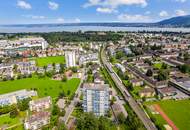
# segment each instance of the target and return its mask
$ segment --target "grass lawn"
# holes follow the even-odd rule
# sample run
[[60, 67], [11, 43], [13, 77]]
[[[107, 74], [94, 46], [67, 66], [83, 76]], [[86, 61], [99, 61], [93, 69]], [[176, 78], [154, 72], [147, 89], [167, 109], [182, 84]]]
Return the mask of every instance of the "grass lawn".
[[[35, 76], [31, 77], [33, 78], [20, 79], [20, 80], [9, 81], [1, 82], [0, 85], [0, 94], [8, 93], [11, 92], [23, 89], [26, 89], [37, 88], [38, 94], [39, 97], [52, 96], [50, 97], [54, 98], [58, 96], [60, 92], [64, 91], [67, 96], [69, 96], [71, 96], [76, 90], [80, 82], [80, 79], [75, 78], [71, 79], [66, 82], [59, 81], [53, 80], [47, 77], [46, 78], [42, 78], [40, 79]], [[70, 91], [70, 94], [68, 95], [67, 94], [68, 91]]]
[[161, 61], [160, 63], [155, 63], [153, 66], [154, 68], [161, 69], [162, 65]]
[[163, 110], [168, 116], [175, 124], [180, 130], [185, 130], [190, 129], [190, 110], [189, 112], [190, 108], [190, 100], [186, 100], [176, 101], [172, 100], [168, 100], [166, 101], [154, 102], [150, 104], [156, 104], [156, 103], [160, 105]]
[[10, 118], [9, 115], [10, 114], [6, 114], [1, 116], [0, 117], [0, 127], [4, 125], [6, 125], [8, 127], [13, 126], [13, 125], [21, 123], [20, 119], [18, 117], [14, 118]]
[[133, 94], [133, 95], [135, 99], [139, 99], [140, 98], [139, 93], [143, 88], [144, 87], [139, 86], [135, 86], [134, 88], [133, 86], [133, 91], [130, 92]]
[[36, 60], [37, 66], [43, 66], [54, 63], [65, 63], [65, 57], [63, 56], [54, 56], [56, 57], [51, 57], [37, 58], [33, 58]]

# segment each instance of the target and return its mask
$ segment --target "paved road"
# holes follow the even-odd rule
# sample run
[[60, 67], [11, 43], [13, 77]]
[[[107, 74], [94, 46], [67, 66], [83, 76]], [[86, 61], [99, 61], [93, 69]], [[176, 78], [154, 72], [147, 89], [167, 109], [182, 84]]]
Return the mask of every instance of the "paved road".
[[[134, 111], [136, 113], [139, 118], [143, 123], [147, 130], [157, 130], [157, 129], [153, 123], [148, 117], [146, 114], [138, 104], [129, 93], [126, 89], [124, 85], [122, 83], [118, 76], [114, 73], [112, 73], [109, 71], [108, 71], [116, 85], [123, 95], [125, 99], [129, 104]], [[107, 67], [106, 66], [110, 64], [107, 61], [106, 56], [104, 51], [104, 47], [101, 53], [101, 57], [103, 64], [107, 70]], [[112, 69], [113, 68], [109, 67], [110, 68]]]
[[80, 83], [75, 93], [75, 95], [79, 95], [77, 97], [75, 96], [74, 98], [69, 105], [69, 107], [68, 105], [65, 109], [66, 112], [64, 118], [63, 116], [63, 121], [64, 121], [66, 125], [67, 123], [67, 122], [70, 116], [74, 109], [77, 102], [81, 100], [79, 99], [81, 94], [81, 86], [84, 79], [84, 69], [83, 71], [82, 78]]

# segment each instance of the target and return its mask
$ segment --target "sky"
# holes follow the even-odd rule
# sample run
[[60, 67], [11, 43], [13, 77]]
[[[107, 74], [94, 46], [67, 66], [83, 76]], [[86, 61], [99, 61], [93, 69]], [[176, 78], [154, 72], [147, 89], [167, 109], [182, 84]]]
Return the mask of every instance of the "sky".
[[69, 23], [92, 22], [125, 22], [129, 23], [134, 22], [136, 23], [141, 22], [155, 22], [172, 17], [186, 15], [190, 14], [190, 0], [0, 0], [0, 24], [30, 24], [53, 23]]

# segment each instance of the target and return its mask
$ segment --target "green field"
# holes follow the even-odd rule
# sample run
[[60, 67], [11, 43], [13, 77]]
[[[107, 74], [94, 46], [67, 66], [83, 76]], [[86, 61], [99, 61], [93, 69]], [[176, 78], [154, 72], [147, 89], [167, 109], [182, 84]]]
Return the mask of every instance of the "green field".
[[63, 56], [56, 56], [54, 57], [50, 57], [38, 58], [34, 58], [36, 61], [38, 66], [43, 66], [54, 63], [65, 63], [65, 57]]
[[162, 63], [160, 62], [161, 63], [156, 63], [152, 66], [154, 66], [154, 68], [161, 69], [162, 67]]
[[8, 93], [11, 92], [23, 89], [29, 89], [36, 88], [38, 92], [38, 96], [41, 97], [50, 96], [53, 98], [57, 97], [58, 96], [60, 92], [64, 91], [66, 95], [68, 90], [70, 91], [70, 94], [66, 96], [71, 96], [76, 90], [80, 82], [80, 79], [75, 78], [67, 81], [67, 82], [58, 81], [54, 80], [52, 80], [49, 78], [48, 77], [44, 78], [40, 78], [40, 79], [35, 76], [31, 77], [33, 78], [20, 79], [20, 80], [9, 81], [1, 82], [0, 85], [0, 94]]
[[18, 117], [14, 118], [10, 118], [9, 115], [10, 114], [7, 114], [0, 116], [0, 127], [4, 125], [6, 125], [6, 127], [9, 127], [14, 125], [19, 124], [21, 123], [20, 119]]
[[[170, 100], [166, 100], [168, 101], [164, 101], [149, 103], [152, 104], [159, 104], [163, 110], [174, 123], [180, 130], [189, 130], [190, 128], [190, 100], [184, 100], [178, 101]], [[163, 121], [164, 120], [160, 119], [160, 123], [163, 123]], [[159, 118], [158, 116], [157, 118]]]

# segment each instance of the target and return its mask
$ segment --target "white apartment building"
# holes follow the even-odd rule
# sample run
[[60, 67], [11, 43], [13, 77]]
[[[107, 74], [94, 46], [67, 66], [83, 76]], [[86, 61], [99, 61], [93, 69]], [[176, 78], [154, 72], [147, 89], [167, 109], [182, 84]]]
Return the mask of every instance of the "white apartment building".
[[66, 66], [67, 68], [76, 66], [76, 58], [75, 51], [68, 51], [66, 52], [65, 52]]
[[83, 102], [83, 106], [84, 112], [93, 112], [95, 115], [100, 116], [105, 115], [107, 112], [109, 108], [109, 85], [107, 84], [93, 84], [85, 83], [83, 86], [83, 96], [84, 94]]
[[29, 91], [25, 89], [23, 90], [21, 90], [5, 94], [1, 95], [0, 96], [0, 106], [7, 105], [9, 105], [16, 104], [18, 100], [20, 100], [31, 97], [36, 96], [37, 96], [37, 92], [32, 90], [30, 91]]
[[44, 50], [45, 49], [48, 47], [48, 43], [47, 42], [44, 38], [40, 37], [31, 37], [29, 38], [19, 38], [21, 39], [10, 41], [12, 40], [0, 40], [0, 49], [10, 50], [17, 49], [19, 50], [21, 48], [39, 48]]

